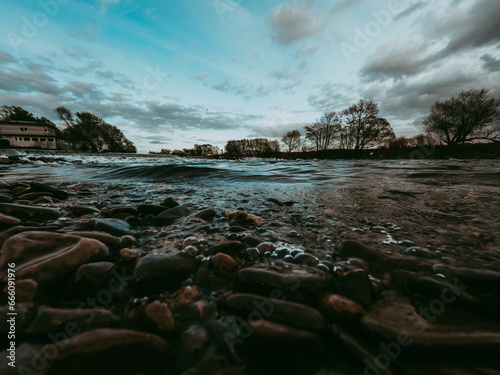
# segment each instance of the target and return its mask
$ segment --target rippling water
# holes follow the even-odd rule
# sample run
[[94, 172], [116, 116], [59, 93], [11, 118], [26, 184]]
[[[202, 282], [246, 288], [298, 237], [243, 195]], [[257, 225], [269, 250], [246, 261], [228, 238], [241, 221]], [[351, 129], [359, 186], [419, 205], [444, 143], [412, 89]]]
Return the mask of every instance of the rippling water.
[[[157, 202], [167, 191], [180, 196], [188, 203], [224, 210], [237, 208], [270, 217], [275, 221], [276, 232], [288, 230], [292, 226], [300, 232], [297, 241], [311, 245], [322, 240], [318, 237], [353, 238], [394, 251], [404, 243], [425, 246], [457, 259], [489, 262], [500, 257], [500, 227], [498, 217], [500, 210], [500, 162], [493, 160], [397, 160], [371, 161], [300, 160], [296, 161], [264, 160], [226, 161], [156, 157], [82, 156], [27, 156], [23, 157], [28, 163], [0, 167], [0, 178], [9, 181], [36, 181], [66, 185], [86, 183], [102, 189], [104, 195], [116, 188], [127, 193], [115, 198], [126, 204], [141, 201]], [[296, 202], [288, 211], [275, 210], [269, 198]], [[392, 231], [372, 230], [384, 226]], [[311, 229], [310, 221], [316, 223]]]

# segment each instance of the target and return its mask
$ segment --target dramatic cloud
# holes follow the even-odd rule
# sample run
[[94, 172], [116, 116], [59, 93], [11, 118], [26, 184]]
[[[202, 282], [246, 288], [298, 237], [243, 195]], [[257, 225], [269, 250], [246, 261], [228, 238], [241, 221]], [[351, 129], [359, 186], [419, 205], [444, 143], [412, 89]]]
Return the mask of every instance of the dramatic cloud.
[[13, 57], [13, 56], [8, 53], [4, 51], [0, 50], [0, 63], [9, 63], [18, 61]]
[[500, 59], [495, 59], [493, 56], [486, 54], [480, 57], [483, 62], [483, 66], [486, 70], [486, 71], [491, 73], [500, 71]]
[[273, 33], [273, 40], [278, 43], [286, 45], [305, 39], [312, 37], [322, 29], [322, 26], [319, 20], [310, 14], [310, 9], [306, 6], [293, 3], [286, 5], [281, 5], [274, 9], [268, 19], [268, 21], [271, 26]]
[[340, 111], [346, 108], [358, 99], [349, 93], [353, 90], [344, 85], [329, 83], [327, 83], [317, 88], [318, 93], [309, 95], [308, 100], [309, 105], [318, 111], [323, 113], [327, 112]]

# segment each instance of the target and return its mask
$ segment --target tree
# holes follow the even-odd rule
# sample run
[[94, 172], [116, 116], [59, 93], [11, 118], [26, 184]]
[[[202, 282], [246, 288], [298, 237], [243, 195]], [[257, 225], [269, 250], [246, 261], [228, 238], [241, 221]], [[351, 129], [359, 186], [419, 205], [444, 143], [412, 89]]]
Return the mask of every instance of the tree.
[[334, 112], [326, 113], [320, 118], [319, 122], [309, 125], [305, 127], [305, 135], [306, 139], [312, 141], [316, 148], [316, 151], [326, 150], [330, 148], [335, 140], [341, 128], [341, 120], [339, 115]]
[[62, 136], [75, 144], [80, 151], [88, 151], [97, 153], [102, 152], [118, 152], [137, 153], [136, 148], [132, 142], [126, 138], [124, 134], [115, 126], [108, 124], [101, 118], [89, 112], [76, 112], [74, 117], [70, 110], [62, 106], [54, 109], [64, 127], [62, 131]]
[[430, 114], [424, 122], [427, 133], [436, 135], [449, 146], [453, 146], [476, 140], [481, 140], [500, 141], [500, 112], [498, 108], [500, 104], [500, 100], [492, 98], [488, 89], [483, 89], [479, 90], [474, 89], [466, 91], [462, 91], [457, 98], [453, 97], [443, 102], [436, 102], [431, 108]]
[[7, 121], [37, 121], [38, 119], [31, 113], [18, 106], [11, 106], [3, 105], [0, 110], [0, 116], [2, 120]]
[[341, 144], [344, 148], [357, 150], [361, 150], [378, 146], [394, 138], [395, 135], [388, 121], [384, 118], [378, 117], [379, 109], [377, 104], [370, 100], [361, 100], [342, 112], [346, 125], [341, 128]]
[[297, 130], [291, 130], [284, 134], [281, 140], [284, 145], [288, 148], [288, 152], [290, 153], [294, 150], [300, 148], [301, 142], [301, 133]]

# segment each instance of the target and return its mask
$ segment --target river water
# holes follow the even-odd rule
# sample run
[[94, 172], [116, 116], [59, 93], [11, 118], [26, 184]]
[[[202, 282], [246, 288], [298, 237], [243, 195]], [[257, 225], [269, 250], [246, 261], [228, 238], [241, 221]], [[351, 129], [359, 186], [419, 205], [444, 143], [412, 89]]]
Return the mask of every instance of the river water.
[[52, 156], [22, 156], [22, 164], [0, 166], [0, 178], [6, 181], [38, 181], [71, 189], [82, 185], [101, 194], [100, 200], [122, 205], [160, 202], [168, 194], [195, 208], [212, 208], [220, 212], [239, 209], [262, 217], [266, 221], [261, 235], [270, 240], [281, 240], [315, 251], [327, 251], [342, 239], [354, 239], [375, 247], [382, 252], [400, 252], [417, 245], [435, 257], [455, 263], [471, 266], [471, 262], [483, 268], [500, 269], [500, 160], [400, 160], [366, 161], [302, 160], [293, 161], [252, 159], [241, 161], [187, 159], [170, 157], [56, 155]]

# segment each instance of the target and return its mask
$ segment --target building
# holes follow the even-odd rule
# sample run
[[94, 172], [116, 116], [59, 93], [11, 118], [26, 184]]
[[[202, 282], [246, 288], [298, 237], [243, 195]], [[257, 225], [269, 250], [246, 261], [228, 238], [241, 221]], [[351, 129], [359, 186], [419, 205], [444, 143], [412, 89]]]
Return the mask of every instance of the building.
[[2, 148], [12, 147], [17, 148], [29, 148], [50, 149], [54, 150], [59, 149], [67, 150], [72, 148], [72, 143], [58, 136], [56, 127], [50, 124], [33, 121], [0, 121], [0, 144]]

